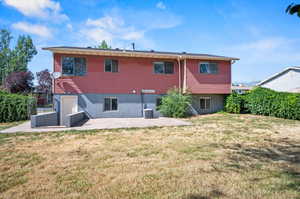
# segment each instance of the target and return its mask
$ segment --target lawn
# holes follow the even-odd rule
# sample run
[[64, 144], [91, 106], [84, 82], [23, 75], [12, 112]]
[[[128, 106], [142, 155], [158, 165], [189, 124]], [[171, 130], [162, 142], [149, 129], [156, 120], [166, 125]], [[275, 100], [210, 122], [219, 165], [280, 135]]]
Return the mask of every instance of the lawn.
[[287, 120], [260, 116], [223, 114], [222, 113], [195, 117], [188, 119], [194, 126], [174, 127], [106, 130], [78, 132], [79, 131], [54, 133], [0, 135], [0, 198], [105, 198], [141, 198], [145, 199], [158, 198], [202, 199], [217, 198], [242, 198], [246, 199], [257, 198], [300, 198], [300, 121]]

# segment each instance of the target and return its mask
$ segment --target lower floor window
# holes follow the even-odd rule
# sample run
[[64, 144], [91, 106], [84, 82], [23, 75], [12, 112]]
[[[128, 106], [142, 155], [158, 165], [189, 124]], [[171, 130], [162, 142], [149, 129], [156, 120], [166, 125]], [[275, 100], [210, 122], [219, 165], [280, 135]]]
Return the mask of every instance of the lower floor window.
[[210, 109], [211, 105], [211, 98], [209, 97], [201, 97], [200, 100], [200, 109], [206, 109], [204, 110]]
[[104, 98], [104, 111], [114, 111], [118, 110], [118, 102], [117, 98], [113, 97], [106, 97], [108, 98]]

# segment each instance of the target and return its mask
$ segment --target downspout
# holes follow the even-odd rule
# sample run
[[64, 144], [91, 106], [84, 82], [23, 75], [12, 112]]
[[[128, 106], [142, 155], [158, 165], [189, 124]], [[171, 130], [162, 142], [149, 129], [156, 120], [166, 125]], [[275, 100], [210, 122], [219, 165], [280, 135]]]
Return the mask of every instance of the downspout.
[[179, 70], [179, 83], [178, 87], [180, 92], [182, 92], [181, 87], [181, 65], [180, 60], [181, 56], [180, 55], [177, 59]]
[[185, 93], [187, 88], [187, 71], [186, 62], [186, 58], [184, 58], [184, 74], [183, 89], [184, 94]]

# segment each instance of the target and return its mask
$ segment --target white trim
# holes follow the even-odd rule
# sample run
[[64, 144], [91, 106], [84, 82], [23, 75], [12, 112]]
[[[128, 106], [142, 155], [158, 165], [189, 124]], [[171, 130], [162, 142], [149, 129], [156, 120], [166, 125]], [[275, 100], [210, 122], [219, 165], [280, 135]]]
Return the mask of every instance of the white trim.
[[256, 86], [260, 86], [281, 75], [290, 70], [300, 70], [300, 67], [295, 66], [293, 67], [288, 67], [283, 70], [283, 71], [276, 73], [273, 75], [262, 81], [257, 84], [256, 85]]
[[78, 111], [78, 96], [76, 95], [61, 95], [60, 98], [60, 125], [62, 125], [62, 120], [63, 122], [62, 117], [62, 103], [63, 105], [62, 101], [63, 103], [63, 98], [71, 97], [75, 97], [76, 99], [76, 105], [75, 109], [77, 113]]
[[[212, 98], [210, 97], [202, 96], [200, 97], [199, 98], [199, 106], [200, 110], [207, 110], [211, 110], [212, 100]], [[205, 108], [203, 109], [201, 107], [201, 99], [204, 99], [205, 101], [204, 100], [205, 104]], [[206, 108], [206, 101], [208, 98], [210, 101], [209, 105], [211, 106], [208, 108]]]
[[[118, 112], [119, 110], [119, 99], [117, 97], [111, 96], [107, 96], [109, 97], [104, 97], [103, 101], [104, 99], [103, 104], [103, 112]], [[113, 99], [117, 99], [117, 110], [105, 110], [105, 100], [106, 98]], [[112, 109], [112, 102], [111, 104], [110, 102], [111, 106], [110, 108]]]

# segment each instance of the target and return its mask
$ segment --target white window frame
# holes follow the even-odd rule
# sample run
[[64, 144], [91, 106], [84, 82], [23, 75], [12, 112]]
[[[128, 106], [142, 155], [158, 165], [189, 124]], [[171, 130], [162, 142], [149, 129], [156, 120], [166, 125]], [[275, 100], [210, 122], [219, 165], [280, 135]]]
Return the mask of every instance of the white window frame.
[[[201, 110], [206, 110], [210, 110], [212, 105], [212, 98], [210, 97], [200, 97], [199, 100], [199, 106]], [[201, 107], [201, 99], [204, 99], [205, 104], [205, 108], [203, 109]], [[210, 101], [209, 105], [210, 105], [207, 109], [207, 104], [206, 100], [209, 100]]]
[[[61, 72], [62, 76], [67, 76], [65, 77], [72, 76], [80, 76], [78, 77], [86, 76], [88, 72], [88, 61], [87, 57], [83, 56], [61, 56], [60, 65], [61, 63]], [[85, 60], [86, 70], [84, 75], [76, 75], [75, 72], [75, 68], [73, 68], [73, 74], [64, 74], [63, 71], [63, 59], [67, 57], [74, 58], [84, 58]]]
[[[198, 72], [201, 74], [212, 74], [212, 75], [220, 73], [219, 72], [219, 64], [216, 62], [200, 62], [198, 65]], [[217, 70], [217, 72], [215, 73], [209, 73], [211, 72], [203, 73], [201, 71], [201, 64], [205, 64], [209, 65], [212, 64], [216, 64]]]
[[[106, 58], [104, 60], [104, 72], [117, 73], [119, 72], [119, 60], [116, 59]], [[111, 70], [110, 71], [106, 71], [106, 60], [110, 60], [111, 64]], [[117, 61], [117, 72], [113, 72], [112, 69], [113, 69], [113, 65], [112, 64], [113, 60]]]
[[[115, 112], [119, 111], [119, 101], [117, 97], [104, 97], [103, 106], [103, 112]], [[117, 101], [117, 110], [112, 110], [112, 100], [110, 103], [110, 110], [105, 110], [105, 99], [111, 99], [109, 100], [116, 99]]]
[[[175, 66], [174, 62], [170, 61], [156, 61], [158, 62], [153, 62], [153, 72], [154, 74], [163, 75], [171, 75], [175, 74]], [[171, 73], [166, 73], [166, 69], [164, 68], [166, 68], [166, 64], [164, 63], [168, 63], [166, 62], [174, 64], [173, 65], [173, 72]], [[156, 73], [155, 70], [155, 64], [162, 64], [163, 66], [163, 73]]]

